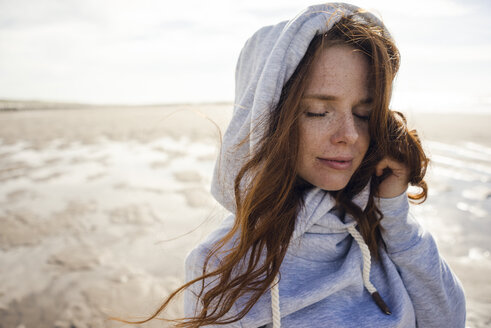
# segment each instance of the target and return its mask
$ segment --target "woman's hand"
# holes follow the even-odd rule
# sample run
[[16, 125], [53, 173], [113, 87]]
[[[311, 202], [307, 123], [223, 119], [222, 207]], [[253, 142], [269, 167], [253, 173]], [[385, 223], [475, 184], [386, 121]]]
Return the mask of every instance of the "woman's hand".
[[383, 198], [392, 198], [400, 195], [405, 192], [408, 187], [408, 169], [404, 163], [398, 162], [394, 160], [389, 157], [384, 157], [376, 166], [376, 170], [375, 172], [376, 176], [382, 176], [385, 172], [387, 175], [384, 180], [380, 184], [378, 190], [378, 197]]

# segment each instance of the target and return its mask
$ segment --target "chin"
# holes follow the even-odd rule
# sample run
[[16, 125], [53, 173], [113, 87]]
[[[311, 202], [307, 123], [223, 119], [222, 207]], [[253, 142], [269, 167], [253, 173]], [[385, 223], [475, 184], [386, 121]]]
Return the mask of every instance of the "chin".
[[349, 180], [343, 181], [345, 180], [341, 181], [331, 181], [323, 183], [315, 184], [314, 182], [314, 185], [321, 189], [328, 191], [338, 191], [344, 189], [347, 185], [349, 181]]
[[318, 187], [326, 191], [339, 191], [343, 189], [347, 185], [344, 185], [340, 187], [330, 187], [332, 186]]

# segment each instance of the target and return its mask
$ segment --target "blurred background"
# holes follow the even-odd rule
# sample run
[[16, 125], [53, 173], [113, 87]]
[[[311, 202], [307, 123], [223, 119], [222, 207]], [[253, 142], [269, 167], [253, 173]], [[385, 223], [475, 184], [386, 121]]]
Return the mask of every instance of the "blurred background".
[[[212, 0], [205, 3], [197, 0], [177, 1], [142, 0], [138, 2], [125, 0], [70, 0], [66, 1], [50, 0], [1, 0], [0, 5], [0, 97], [8, 99], [39, 100], [91, 103], [146, 104], [212, 102], [233, 101], [235, 64], [241, 48], [250, 35], [261, 27], [292, 18], [313, 1]], [[353, 3], [378, 14], [390, 29], [402, 53], [402, 64], [394, 95], [394, 106], [404, 110], [459, 112], [468, 111], [489, 112], [491, 104], [489, 87], [491, 80], [491, 2], [484, 0], [457, 1], [453, 0], [414, 1], [360, 0]]]
[[[292, 18], [314, 1], [212, 0], [208, 1], [106, 0], [0, 0], [0, 328], [61, 327], [121, 327], [125, 325], [107, 318], [141, 319], [153, 312], [171, 291], [183, 282], [183, 263], [187, 252], [228, 215], [209, 194], [212, 171], [223, 133], [232, 114], [235, 64], [243, 44], [258, 28]], [[448, 261], [465, 288], [468, 308], [467, 328], [491, 327], [491, 96], [491, 2], [484, 0], [393, 1], [381, 0], [351, 2], [376, 13], [385, 22], [394, 37], [403, 58], [395, 86], [391, 107], [407, 114], [410, 126], [417, 128], [432, 161], [427, 176], [430, 192], [427, 202], [412, 208], [419, 221], [433, 234], [443, 257]], [[169, 318], [183, 314], [179, 299], [161, 316]], [[167, 322], [153, 321], [145, 327], [167, 327]]]

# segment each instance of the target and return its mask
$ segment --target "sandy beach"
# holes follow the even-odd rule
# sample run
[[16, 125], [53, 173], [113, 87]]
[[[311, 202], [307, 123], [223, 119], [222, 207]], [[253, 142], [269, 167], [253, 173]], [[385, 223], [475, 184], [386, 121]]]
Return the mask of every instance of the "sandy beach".
[[[152, 313], [170, 292], [183, 282], [183, 262], [188, 251], [214, 229], [227, 214], [214, 200], [208, 192], [215, 160], [220, 144], [220, 129], [223, 133], [231, 116], [231, 104], [180, 105], [131, 107], [127, 106], [57, 106], [40, 104], [18, 110], [0, 110], [0, 328], [129, 327], [121, 323], [109, 320], [110, 315], [136, 320]], [[426, 203], [412, 207], [417, 218], [435, 237], [442, 254], [460, 279], [465, 289], [468, 309], [466, 328], [491, 327], [491, 165], [491, 115], [433, 114], [412, 113], [408, 116], [410, 124], [418, 129], [432, 161], [428, 174], [430, 193]], [[178, 317], [182, 312], [182, 305], [176, 301], [163, 316]], [[156, 320], [143, 327], [166, 327], [167, 323]]]

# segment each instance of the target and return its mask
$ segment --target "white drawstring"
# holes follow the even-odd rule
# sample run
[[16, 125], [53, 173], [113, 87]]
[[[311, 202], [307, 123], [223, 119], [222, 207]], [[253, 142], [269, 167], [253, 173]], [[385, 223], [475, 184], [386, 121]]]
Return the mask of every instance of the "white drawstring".
[[363, 261], [363, 268], [362, 275], [365, 288], [368, 290], [376, 304], [385, 314], [390, 315], [391, 311], [381, 297], [377, 290], [374, 286], [370, 281], [371, 257], [369, 249], [360, 233], [356, 229], [354, 225], [348, 226], [348, 231], [350, 234], [358, 244], [362, 253]]
[[[348, 231], [357, 243], [359, 246], [362, 253], [363, 261], [363, 265], [362, 276], [364, 285], [380, 309], [386, 314], [391, 314], [390, 310], [379, 294], [377, 290], [370, 281], [371, 259], [370, 251], [363, 238], [359, 232], [356, 229], [355, 225], [348, 226]], [[281, 319], [279, 297], [279, 283], [278, 276], [276, 276], [271, 287], [271, 296], [273, 324], [273, 328], [281, 328]]]
[[362, 275], [365, 288], [372, 294], [377, 291], [373, 284], [369, 281], [370, 276], [371, 264], [371, 257], [369, 249], [360, 233], [356, 229], [354, 225], [348, 226], [348, 231], [350, 234], [358, 244], [362, 253], [363, 259], [363, 268]]
[[272, 306], [273, 328], [280, 328], [281, 326], [281, 318], [279, 300], [279, 281], [278, 276], [275, 276], [273, 283], [271, 292]]

